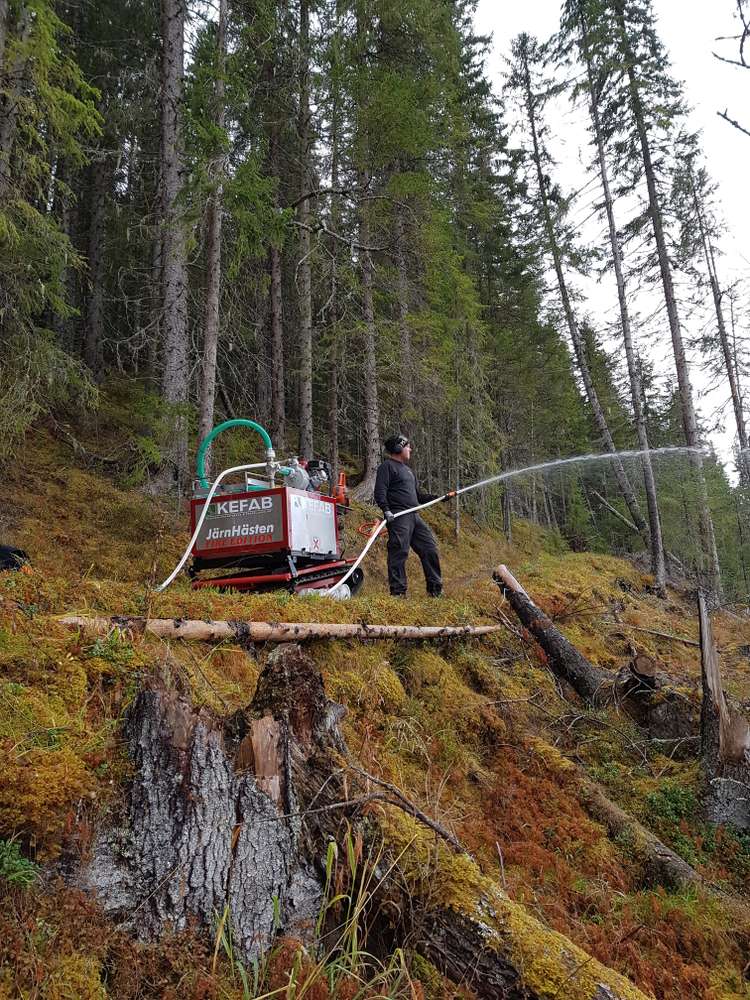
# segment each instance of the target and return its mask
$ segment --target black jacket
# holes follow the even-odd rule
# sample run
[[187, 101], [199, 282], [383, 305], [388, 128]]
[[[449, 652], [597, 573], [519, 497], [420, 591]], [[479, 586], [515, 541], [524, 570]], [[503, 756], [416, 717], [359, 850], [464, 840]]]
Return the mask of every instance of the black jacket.
[[374, 491], [374, 501], [383, 511], [390, 510], [393, 514], [436, 499], [436, 495], [423, 493], [417, 486], [415, 475], [406, 464], [388, 458], [378, 467]]

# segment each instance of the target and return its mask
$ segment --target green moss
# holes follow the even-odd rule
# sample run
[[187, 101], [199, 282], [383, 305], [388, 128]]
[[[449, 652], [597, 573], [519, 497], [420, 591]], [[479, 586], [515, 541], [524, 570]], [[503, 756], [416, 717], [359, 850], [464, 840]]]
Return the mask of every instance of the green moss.
[[107, 1000], [107, 992], [101, 980], [101, 967], [99, 962], [91, 956], [72, 954], [58, 958], [48, 972], [42, 984], [39, 996], [45, 1000]]
[[[262, 663], [230, 644], [163, 644], [150, 639], [90, 636], [68, 632], [49, 617], [66, 612], [238, 619], [432, 625], [495, 622], [502, 599], [489, 574], [503, 560], [537, 601], [590, 659], [611, 670], [625, 663], [631, 641], [658, 659], [686, 694], [695, 690], [699, 667], [696, 650], [628, 627], [632, 625], [695, 636], [694, 607], [680, 593], [660, 602], [645, 590], [650, 580], [628, 561], [593, 553], [569, 553], [551, 533], [517, 520], [512, 546], [498, 533], [465, 517], [458, 543], [443, 512], [428, 512], [440, 539], [448, 596], [443, 602], [422, 598], [418, 564], [410, 565], [412, 597], [400, 602], [387, 597], [384, 545], [373, 547], [362, 597], [346, 602], [192, 590], [184, 577], [162, 595], [147, 588], [170, 572], [188, 539], [184, 514], [72, 463], [69, 448], [41, 430], [0, 485], [0, 504], [17, 513], [9, 540], [31, 551], [33, 572], [0, 574], [0, 748], [7, 763], [0, 775], [0, 836], [22, 835], [24, 848], [49, 857], [108, 794], [119, 794], [128, 772], [118, 741], [120, 718], [144, 676], [166, 661], [196, 702], [225, 715], [250, 702]], [[481, 642], [423, 644], [318, 642], [310, 647], [324, 675], [327, 693], [349, 709], [343, 724], [350, 751], [370, 770], [393, 782], [472, 847], [486, 873], [498, 873], [497, 842], [505, 853], [506, 878], [515, 903], [499, 894], [477, 866], [442, 849], [428, 830], [388, 812], [387, 825], [407, 824], [394, 838], [411, 882], [423, 897], [468, 913], [478, 906], [496, 911], [488, 917], [496, 947], [512, 948], [527, 977], [562, 999], [573, 995], [592, 963], [576, 973], [569, 947], [525, 915], [516, 902], [522, 894], [546, 920], [606, 962], [612, 960], [669, 1000], [689, 994], [687, 983], [702, 983], [720, 952], [725, 969], [711, 978], [729, 984], [745, 962], [728, 948], [715, 948], [711, 913], [691, 904], [663, 906], [664, 919], [650, 918], [654, 936], [629, 940], [625, 913], [646, 914], [652, 905], [635, 894], [643, 843], [608, 841], [603, 830], [582, 814], [573, 759], [590, 768], [620, 803], [702, 867], [708, 880], [743, 890], [750, 879], [750, 846], [729, 831], [711, 830], [697, 820], [682, 792], [664, 792], [664, 776], [679, 789], [697, 789], [695, 771], [648, 748], [648, 767], [632, 748], [642, 737], [614, 712], [588, 713], [574, 725], [557, 724], [570, 707], [561, 703], [549, 670], [539, 665], [531, 645], [510, 629]], [[122, 392], [104, 407], [93, 451], [116, 448], [125, 425], [131, 437], [140, 436], [150, 403]], [[714, 622], [729, 690], [747, 698], [746, 623], [717, 614]], [[665, 964], [679, 965], [684, 951], [686, 972], [674, 987], [658, 974]], [[361, 546], [353, 528], [367, 510], [355, 507], [346, 529], [350, 552]], [[57, 511], [54, 522], [37, 514], [42, 507]], [[528, 933], [529, 951], [516, 941]], [[622, 952], [610, 942], [625, 938]], [[684, 937], [671, 937], [674, 922]]]
[[346, 705], [359, 714], [368, 712], [399, 713], [407, 700], [402, 682], [392, 666], [389, 657], [392, 646], [380, 644], [368, 647], [358, 647], [353, 643], [325, 644], [317, 646], [316, 654], [322, 666], [329, 696]]
[[609, 985], [625, 1000], [645, 1000], [645, 994], [623, 977], [602, 965], [562, 935], [546, 927], [500, 890], [496, 884], [484, 876], [470, 856], [451, 853], [435, 844], [433, 835], [404, 814], [389, 814], [386, 823], [389, 841], [397, 849], [401, 871], [414, 887], [415, 894], [429, 901], [429, 905], [452, 909], [485, 925], [488, 929], [483, 946], [503, 953], [520, 972], [523, 983], [544, 1000], [565, 996], [569, 1000], [590, 1000], [600, 984]]
[[529, 740], [529, 744], [534, 751], [544, 762], [546, 766], [554, 770], [565, 773], [572, 773], [575, 769], [575, 765], [563, 754], [545, 740], [539, 737], [533, 737]]

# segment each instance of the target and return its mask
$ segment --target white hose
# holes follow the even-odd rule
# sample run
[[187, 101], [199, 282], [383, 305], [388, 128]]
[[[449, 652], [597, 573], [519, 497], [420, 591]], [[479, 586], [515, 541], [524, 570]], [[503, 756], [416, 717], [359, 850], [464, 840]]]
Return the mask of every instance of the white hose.
[[165, 590], [173, 581], [184, 566], [193, 548], [208, 512], [210, 503], [219, 485], [224, 478], [231, 474], [256, 468], [265, 467], [265, 463], [253, 463], [229, 468], [221, 472], [214, 482], [205, 500], [203, 508], [195, 529], [182, 557], [171, 574], [156, 589], [157, 593]]
[[[425, 503], [394, 514], [394, 520], [401, 516], [419, 511], [450, 498], [488, 485], [524, 474], [540, 471], [555, 467], [577, 463], [612, 460], [616, 458], [632, 458], [641, 457], [645, 454], [658, 455], [694, 452], [705, 454], [705, 450], [699, 447], [672, 446], [645, 450], [640, 449], [613, 453], [598, 453], [548, 461], [531, 466], [498, 474], [454, 491], [450, 491]], [[328, 595], [345, 584], [361, 563], [372, 545], [386, 524], [384, 519], [371, 535], [363, 550], [345, 575], [333, 588], [325, 589], [321, 588], [316, 592], [324, 596]]]

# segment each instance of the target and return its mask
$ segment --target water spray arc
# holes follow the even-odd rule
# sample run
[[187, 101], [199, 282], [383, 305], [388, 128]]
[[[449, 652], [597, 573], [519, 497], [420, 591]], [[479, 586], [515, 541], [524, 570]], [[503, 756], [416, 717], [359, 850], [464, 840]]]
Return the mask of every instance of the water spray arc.
[[[570, 465], [612, 461], [619, 459], [639, 458], [646, 454], [653, 456], [659, 456], [695, 453], [706, 456], [707, 452], [704, 448], [685, 446], [670, 446], [646, 450], [639, 449], [625, 450], [613, 453], [594, 453], [583, 456], [576, 456], [539, 463], [524, 468], [506, 471], [453, 491], [448, 492], [428, 502], [394, 514], [394, 519], [426, 509], [451, 497], [456, 497], [468, 492], [522, 476], [531, 473], [542, 472]], [[321, 593], [329, 595], [335, 595], [336, 590], [344, 586], [352, 573], [358, 568], [387, 523], [382, 519], [370, 536], [364, 548], [346, 575], [338, 582], [337, 586]]]

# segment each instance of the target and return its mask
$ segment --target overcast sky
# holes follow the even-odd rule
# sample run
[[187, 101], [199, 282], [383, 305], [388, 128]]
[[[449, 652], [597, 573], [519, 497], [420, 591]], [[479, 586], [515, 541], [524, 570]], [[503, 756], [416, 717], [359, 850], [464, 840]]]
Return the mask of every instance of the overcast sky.
[[[673, 75], [684, 82], [686, 96], [692, 107], [692, 125], [702, 132], [703, 146], [710, 174], [718, 182], [720, 203], [729, 229], [724, 245], [725, 256], [721, 264], [723, 282], [750, 274], [750, 198], [748, 191], [748, 161], [750, 157], [750, 137], [744, 136], [718, 117], [716, 112], [728, 108], [730, 116], [749, 124], [750, 73], [718, 62], [711, 53], [717, 49], [729, 57], [737, 57], [729, 43], [715, 42], [716, 36], [737, 33], [732, 15], [735, 0], [654, 0], [660, 34], [672, 61]], [[544, 40], [559, 27], [560, 0], [529, 0], [521, 4], [502, 3], [497, 0], [479, 0], [476, 23], [479, 32], [493, 35], [493, 47], [485, 69], [499, 93], [513, 36], [524, 30]], [[586, 135], [571, 117], [557, 121], [557, 139], [553, 152], [560, 164], [560, 176], [563, 184], [574, 185], [580, 179], [582, 164], [590, 162], [591, 152], [586, 146]], [[711, 392], [699, 401], [702, 411], [710, 419], [726, 400], [726, 393]], [[731, 414], [726, 411], [726, 433], [714, 439], [721, 453], [727, 458], [733, 436]], [[610, 293], [602, 287], [600, 295], [592, 288], [590, 306], [593, 314], [603, 311], [603, 303]], [[696, 361], [693, 380], [699, 393], [706, 387]], [[667, 363], [668, 353], [664, 344], [663, 363]]]

